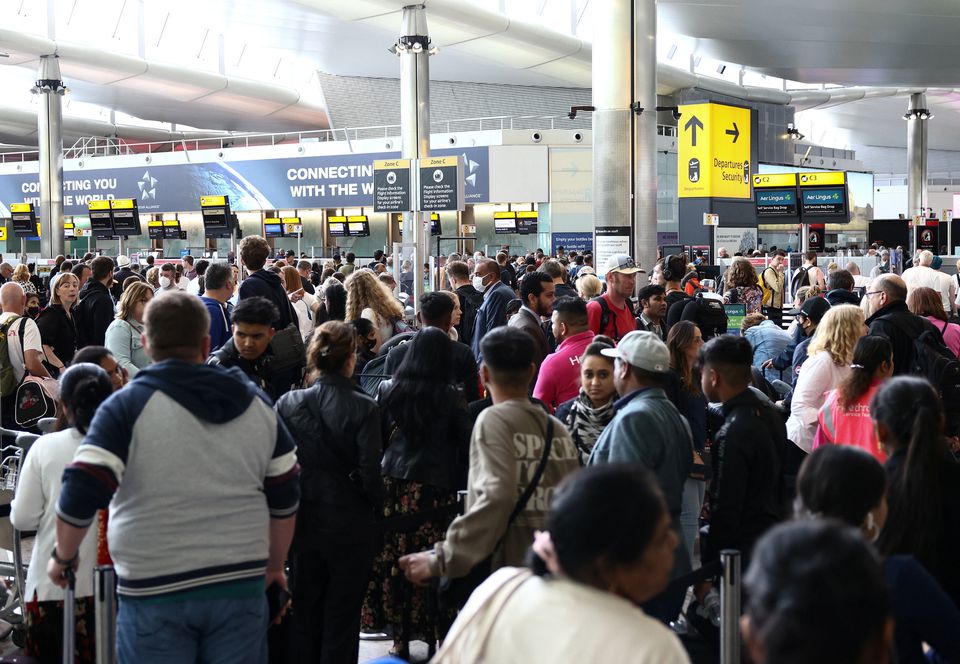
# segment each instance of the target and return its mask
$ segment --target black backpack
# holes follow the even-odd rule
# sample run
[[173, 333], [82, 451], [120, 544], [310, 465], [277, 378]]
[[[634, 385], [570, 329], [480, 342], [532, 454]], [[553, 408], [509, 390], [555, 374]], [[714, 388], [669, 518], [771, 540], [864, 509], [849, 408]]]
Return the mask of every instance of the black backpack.
[[801, 266], [793, 273], [791, 281], [791, 294], [795, 297], [798, 290], [808, 284], [808, 274], [809, 268], [805, 266]]
[[[597, 296], [591, 300], [598, 303], [601, 309], [601, 314], [598, 334], [604, 336], [613, 314], [606, 299], [602, 296]], [[629, 313], [632, 318], [636, 319], [636, 314], [631, 299], [627, 298], [625, 302]], [[618, 330], [615, 325], [612, 334], [608, 335], [618, 343], [622, 337], [618, 335]]]
[[704, 297], [702, 293], [698, 293], [691, 301], [696, 310], [695, 321], [700, 329], [704, 342], [727, 332], [728, 319], [723, 303], [712, 297]]
[[[960, 362], [944, 342], [941, 331], [925, 329], [913, 341], [913, 351], [908, 371], [912, 375], [922, 376], [928, 380], [940, 394], [946, 421], [946, 432], [948, 436], [954, 436], [960, 433]], [[892, 317], [884, 318], [906, 334], [911, 334]]]
[[469, 346], [471, 344], [477, 312], [483, 303], [483, 293], [476, 291], [474, 292], [468, 292], [462, 296], [461, 319], [460, 325], [462, 332], [461, 338], [459, 340]]

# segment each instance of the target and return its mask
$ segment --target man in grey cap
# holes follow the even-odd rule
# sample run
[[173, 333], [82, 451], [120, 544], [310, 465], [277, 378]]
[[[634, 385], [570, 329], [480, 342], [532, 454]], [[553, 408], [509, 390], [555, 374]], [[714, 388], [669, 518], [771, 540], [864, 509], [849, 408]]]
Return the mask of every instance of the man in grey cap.
[[890, 254], [889, 250], [884, 248], [879, 252], [880, 262], [872, 268], [869, 275], [871, 279], [890, 272], [890, 267], [889, 260]]
[[606, 281], [607, 289], [603, 295], [589, 302], [587, 306], [589, 327], [596, 334], [606, 335], [619, 342], [626, 334], [637, 329], [636, 315], [630, 299], [636, 292], [636, 275], [644, 272], [631, 257], [625, 254], [616, 254], [609, 257], [604, 267], [603, 273]]
[[[603, 354], [614, 358], [614, 379], [617, 392], [621, 397], [614, 405], [616, 415], [600, 436], [589, 458], [588, 464], [611, 463], [639, 463], [654, 474], [664, 495], [674, 531], [680, 543], [675, 552], [675, 562], [671, 578], [678, 578], [692, 569], [689, 554], [681, 540], [680, 518], [684, 485], [692, 464], [693, 446], [690, 425], [668, 398], [663, 388], [669, 371], [669, 349], [655, 333], [644, 331], [633, 331], [623, 337], [616, 348], [602, 350]], [[664, 621], [675, 620], [682, 605], [685, 591], [669, 597], [661, 595], [644, 609]]]

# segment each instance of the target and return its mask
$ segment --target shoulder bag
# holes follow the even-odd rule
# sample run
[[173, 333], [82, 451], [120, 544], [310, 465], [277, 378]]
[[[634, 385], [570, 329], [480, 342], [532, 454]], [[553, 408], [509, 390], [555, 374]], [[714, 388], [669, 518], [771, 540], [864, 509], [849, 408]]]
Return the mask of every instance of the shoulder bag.
[[[58, 408], [59, 388], [57, 381], [51, 378], [31, 376], [25, 365], [25, 376], [16, 389], [14, 419], [18, 426], [24, 429], [31, 429], [43, 418], [57, 417]], [[18, 331], [21, 349], [25, 364], [25, 345], [24, 336], [27, 317], [22, 317]]]
[[544, 449], [534, 475], [518, 500], [507, 522], [506, 527], [489, 555], [470, 569], [466, 576], [454, 578], [444, 577], [440, 579], [437, 590], [438, 601], [441, 609], [457, 611], [462, 608], [471, 594], [492, 572], [492, 562], [493, 556], [501, 546], [511, 525], [523, 511], [539, 484], [545, 469], [551, 450], [554, 432], [553, 418], [547, 414], [546, 435]]

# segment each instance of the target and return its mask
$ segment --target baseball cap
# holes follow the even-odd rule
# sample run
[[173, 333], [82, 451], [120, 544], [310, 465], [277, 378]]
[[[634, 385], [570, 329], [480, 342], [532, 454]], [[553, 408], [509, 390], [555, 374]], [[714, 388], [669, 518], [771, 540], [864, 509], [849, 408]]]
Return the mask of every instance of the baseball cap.
[[808, 318], [816, 324], [819, 324], [825, 314], [830, 308], [830, 304], [823, 296], [815, 296], [817, 297], [808, 298], [799, 309], [792, 309], [787, 313], [793, 316], [802, 315]]
[[616, 348], [606, 348], [601, 350], [602, 354], [609, 357], [618, 358], [632, 366], [655, 373], [667, 373], [669, 369], [669, 350], [667, 346], [655, 333], [647, 331], [631, 331], [623, 337]]
[[126, 267], [130, 265], [130, 260], [127, 256], [119, 255], [116, 260], [117, 265], [119, 268]]
[[577, 278], [586, 275], [596, 275], [596, 271], [592, 267], [588, 266], [582, 266], [577, 272]]
[[625, 254], [615, 254], [608, 258], [604, 267], [604, 276], [612, 272], [617, 272], [625, 274], [646, 273], [644, 269], [643, 271], [630, 256]]

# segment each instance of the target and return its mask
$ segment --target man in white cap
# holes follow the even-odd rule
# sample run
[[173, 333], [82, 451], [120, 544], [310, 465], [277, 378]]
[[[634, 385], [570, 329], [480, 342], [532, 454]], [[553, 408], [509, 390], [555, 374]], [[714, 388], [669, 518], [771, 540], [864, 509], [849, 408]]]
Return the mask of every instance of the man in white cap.
[[122, 294], [124, 281], [131, 276], [137, 277], [140, 281], [144, 281], [143, 277], [133, 271], [130, 266], [131, 262], [127, 256], [121, 255], [116, 258], [117, 269], [114, 273], [114, 283], [110, 290], [115, 300], [119, 301]]
[[596, 334], [606, 335], [619, 342], [628, 333], [637, 329], [636, 314], [630, 299], [636, 292], [636, 275], [644, 272], [631, 257], [625, 254], [615, 254], [608, 258], [603, 271], [607, 286], [606, 292], [601, 296], [593, 299], [587, 305], [589, 328]]
[[[691, 430], [686, 420], [668, 398], [663, 388], [668, 374], [670, 357], [668, 347], [656, 334], [646, 331], [633, 331], [623, 337], [616, 349], [603, 349], [602, 354], [615, 358], [614, 379], [617, 392], [621, 397], [614, 405], [616, 415], [600, 436], [589, 458], [588, 464], [611, 463], [638, 463], [655, 475], [665, 498], [674, 531], [679, 538], [681, 534], [680, 519], [684, 486], [692, 464], [693, 446]], [[684, 592], [653, 600], [654, 605], [644, 609], [662, 620], [674, 620], [682, 605]], [[682, 541], [676, 550], [672, 579], [691, 571], [689, 554]]]

